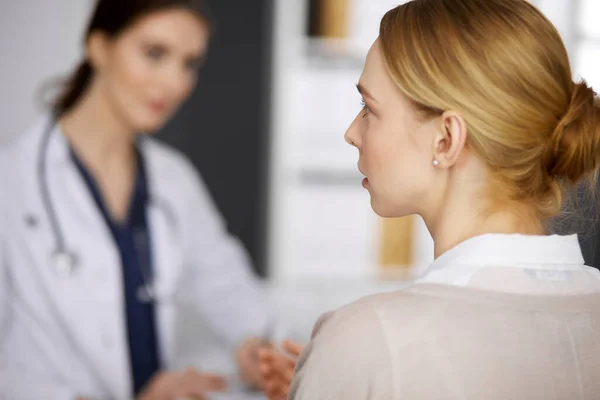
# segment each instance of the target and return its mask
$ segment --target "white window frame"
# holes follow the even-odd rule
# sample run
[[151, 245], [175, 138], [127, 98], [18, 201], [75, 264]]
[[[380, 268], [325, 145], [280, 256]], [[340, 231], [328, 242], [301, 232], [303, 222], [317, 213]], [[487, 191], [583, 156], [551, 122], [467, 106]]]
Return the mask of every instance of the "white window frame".
[[[596, 48], [591, 51], [596, 51], [600, 54], [600, 33], [597, 35], [591, 35], [584, 31], [584, 29], [579, 23], [580, 15], [583, 11], [583, 0], [572, 0], [573, 14], [573, 37], [571, 54], [573, 55], [572, 62], [574, 69], [575, 78], [578, 79], [582, 78], [587, 80], [589, 84], [595, 87], [597, 91], [600, 89], [600, 73], [596, 72], [591, 77], [587, 72], [591, 70], [600, 70], [600, 62], [594, 64], [594, 66], [588, 65], [582, 65], [583, 58], [580, 53], [583, 46], [590, 44]], [[599, 24], [600, 22], [600, 15], [599, 17]], [[600, 61], [600, 57], [595, 57], [599, 59]]]

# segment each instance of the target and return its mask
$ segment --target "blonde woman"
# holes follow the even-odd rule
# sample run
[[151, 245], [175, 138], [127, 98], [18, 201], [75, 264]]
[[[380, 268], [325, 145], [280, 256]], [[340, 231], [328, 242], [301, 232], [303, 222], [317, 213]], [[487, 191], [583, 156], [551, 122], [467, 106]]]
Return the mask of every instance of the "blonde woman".
[[554, 26], [526, 0], [414, 0], [389, 11], [382, 19], [379, 37], [370, 50], [358, 87], [365, 104], [344, 137], [359, 150], [359, 166], [375, 212], [384, 218], [418, 214], [424, 219], [435, 242], [435, 260], [423, 277], [406, 290], [367, 297], [320, 318], [310, 342], [296, 361], [266, 351], [262, 356], [269, 398], [286, 397], [291, 369], [297, 364], [288, 397], [294, 400], [495, 399], [597, 399], [600, 392], [600, 272], [584, 265], [577, 236], [548, 235], [548, 220], [559, 213], [569, 190], [598, 171], [600, 160], [600, 110], [595, 92], [583, 81], [574, 83], [566, 49]]

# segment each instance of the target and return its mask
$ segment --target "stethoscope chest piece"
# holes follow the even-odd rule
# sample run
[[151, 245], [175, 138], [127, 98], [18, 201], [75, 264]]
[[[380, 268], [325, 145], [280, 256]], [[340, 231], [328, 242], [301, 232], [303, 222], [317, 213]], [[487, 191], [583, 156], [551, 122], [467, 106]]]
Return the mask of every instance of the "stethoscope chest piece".
[[55, 272], [59, 277], [64, 279], [69, 278], [73, 276], [77, 267], [77, 260], [75, 255], [69, 252], [65, 251], [57, 251], [52, 254], [52, 262]]

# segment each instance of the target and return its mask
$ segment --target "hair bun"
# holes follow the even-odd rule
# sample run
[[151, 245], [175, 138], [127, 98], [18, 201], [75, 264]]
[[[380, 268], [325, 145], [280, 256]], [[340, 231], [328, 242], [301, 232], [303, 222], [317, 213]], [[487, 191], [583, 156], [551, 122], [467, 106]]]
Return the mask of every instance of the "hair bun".
[[564, 179], [572, 183], [577, 183], [580, 179], [596, 170], [600, 162], [600, 105], [596, 94], [590, 86], [583, 80], [573, 86], [570, 102], [566, 112], [557, 125], [549, 140], [544, 157], [544, 165], [548, 174], [554, 177]]

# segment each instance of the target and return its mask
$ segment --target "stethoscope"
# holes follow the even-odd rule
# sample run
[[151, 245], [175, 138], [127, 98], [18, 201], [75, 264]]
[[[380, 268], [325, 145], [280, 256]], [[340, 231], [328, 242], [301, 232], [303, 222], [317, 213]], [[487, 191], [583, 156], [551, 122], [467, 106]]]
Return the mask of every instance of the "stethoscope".
[[[49, 192], [48, 178], [46, 165], [49, 145], [51, 136], [57, 121], [56, 116], [51, 118], [44, 132], [39, 153], [37, 171], [42, 204], [49, 221], [49, 225], [53, 235], [55, 244], [50, 257], [50, 261], [56, 274], [61, 278], [65, 279], [73, 276], [81, 264], [81, 260], [77, 253], [69, 249], [66, 243], [65, 235], [59, 220]], [[145, 303], [155, 302], [159, 300], [151, 274], [150, 267], [150, 260], [140, 260], [141, 275], [143, 283], [138, 289], [136, 296], [139, 301]], [[157, 201], [153, 196], [149, 196], [147, 206], [156, 206], [164, 212], [168, 220], [172, 226], [176, 226], [175, 216], [168, 205], [164, 202]], [[139, 243], [140, 234], [134, 234], [134, 241]], [[146, 240], [144, 245], [148, 245], [148, 240]]]

